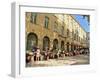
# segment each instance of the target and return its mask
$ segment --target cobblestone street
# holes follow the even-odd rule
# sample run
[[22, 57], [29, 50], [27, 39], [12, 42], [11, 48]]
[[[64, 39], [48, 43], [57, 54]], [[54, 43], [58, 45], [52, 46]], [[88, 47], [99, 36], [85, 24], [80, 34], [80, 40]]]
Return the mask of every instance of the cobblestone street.
[[38, 61], [32, 62], [26, 65], [28, 67], [40, 67], [47, 66], [45, 67], [50, 66], [58, 66], [71, 65], [80, 65], [89, 64], [89, 55], [78, 55], [74, 56], [62, 58], [61, 56], [59, 59], [50, 59], [46, 61]]

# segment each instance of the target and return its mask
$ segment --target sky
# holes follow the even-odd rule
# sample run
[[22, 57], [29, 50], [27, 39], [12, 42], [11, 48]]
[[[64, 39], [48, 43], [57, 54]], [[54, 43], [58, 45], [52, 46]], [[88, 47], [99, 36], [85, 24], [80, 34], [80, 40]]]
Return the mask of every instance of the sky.
[[76, 13], [74, 16], [75, 18], [79, 23], [85, 30], [86, 32], [90, 32], [90, 26], [86, 16], [84, 19], [84, 17], [80, 15], [76, 15]]

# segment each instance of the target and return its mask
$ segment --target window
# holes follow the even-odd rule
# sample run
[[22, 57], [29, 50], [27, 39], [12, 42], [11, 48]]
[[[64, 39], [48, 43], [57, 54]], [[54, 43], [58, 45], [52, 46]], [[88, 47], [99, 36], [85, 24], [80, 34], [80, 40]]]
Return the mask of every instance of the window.
[[44, 23], [45, 28], [48, 28], [49, 22], [49, 18], [47, 17], [45, 17], [45, 25]]
[[67, 37], [69, 37], [69, 30], [67, 28]]
[[57, 32], [57, 26], [58, 26], [57, 22], [54, 22], [54, 31]]
[[75, 41], [77, 36], [75, 32], [74, 37], [74, 39]]
[[76, 39], [78, 42], [78, 36], [79, 34], [78, 30], [76, 30]]
[[72, 30], [72, 38], [74, 41], [74, 30]]
[[36, 20], [37, 14], [35, 13], [31, 13], [31, 22], [35, 24], [36, 24]]
[[64, 34], [64, 26], [62, 26], [61, 33], [63, 36]]

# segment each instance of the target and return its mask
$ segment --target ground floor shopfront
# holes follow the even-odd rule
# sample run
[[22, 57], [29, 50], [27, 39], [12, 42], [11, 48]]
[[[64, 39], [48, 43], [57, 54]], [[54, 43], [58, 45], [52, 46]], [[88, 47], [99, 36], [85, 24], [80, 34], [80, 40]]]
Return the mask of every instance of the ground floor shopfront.
[[48, 32], [51, 34], [45, 33], [47, 34], [41, 34], [34, 32], [27, 32], [26, 35], [26, 50], [31, 50], [33, 46], [38, 47], [42, 50], [45, 50], [47, 48], [60, 49], [61, 50], [72, 51], [76, 49], [84, 47], [85, 46], [83, 46], [78, 42], [77, 44], [75, 43], [74, 42], [72, 39], [66, 39], [66, 37], [60, 36], [56, 33], [54, 33], [50, 32], [52, 33]]

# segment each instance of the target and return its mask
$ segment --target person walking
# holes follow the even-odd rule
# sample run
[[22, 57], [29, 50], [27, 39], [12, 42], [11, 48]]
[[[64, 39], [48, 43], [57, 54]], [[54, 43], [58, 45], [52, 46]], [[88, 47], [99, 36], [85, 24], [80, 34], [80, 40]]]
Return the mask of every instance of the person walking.
[[36, 61], [39, 61], [41, 57], [40, 53], [40, 49], [38, 48], [37, 47], [36, 56]]

